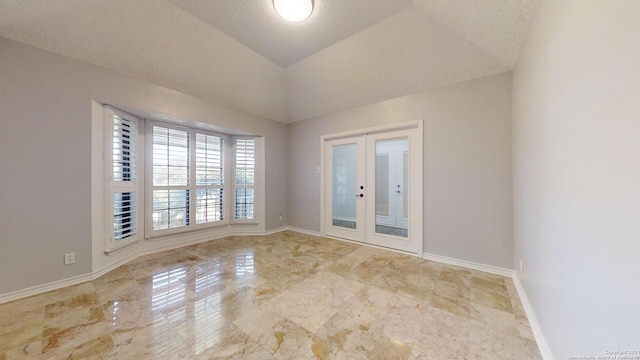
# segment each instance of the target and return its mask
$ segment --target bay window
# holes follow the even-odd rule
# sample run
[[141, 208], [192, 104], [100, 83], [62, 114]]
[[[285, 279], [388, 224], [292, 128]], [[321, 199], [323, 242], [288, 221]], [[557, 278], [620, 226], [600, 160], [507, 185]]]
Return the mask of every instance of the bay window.
[[207, 226], [227, 224], [225, 195], [227, 156], [225, 149], [228, 136], [211, 132], [156, 122], [149, 122], [148, 133], [152, 134], [152, 144], [148, 158], [152, 165], [147, 167], [149, 180], [147, 189], [151, 196], [147, 204], [151, 210], [147, 216], [147, 238], [202, 228]]
[[256, 137], [235, 136], [193, 127], [144, 119], [105, 105], [105, 167], [108, 178], [105, 195], [107, 218], [105, 251], [109, 253], [134, 243], [143, 237], [152, 240], [187, 232], [217, 228], [236, 224], [257, 225], [262, 221], [256, 217], [256, 179], [263, 177], [256, 175]]

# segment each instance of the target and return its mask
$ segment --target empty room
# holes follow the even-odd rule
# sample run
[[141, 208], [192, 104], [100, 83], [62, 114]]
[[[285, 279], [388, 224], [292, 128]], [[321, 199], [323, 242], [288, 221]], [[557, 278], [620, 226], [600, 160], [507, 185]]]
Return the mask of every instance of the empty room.
[[21, 359], [510, 359], [640, 359], [640, 0], [0, 0], [0, 360]]

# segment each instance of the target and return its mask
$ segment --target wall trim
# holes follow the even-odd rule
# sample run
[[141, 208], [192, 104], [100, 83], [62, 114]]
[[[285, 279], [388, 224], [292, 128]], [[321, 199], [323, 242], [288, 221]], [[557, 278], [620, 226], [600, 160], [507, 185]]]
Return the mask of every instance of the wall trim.
[[529, 301], [526, 293], [520, 281], [517, 271], [510, 269], [492, 266], [459, 259], [442, 256], [434, 254], [424, 253], [423, 258], [425, 259], [462, 267], [468, 268], [511, 278], [514, 284], [525, 311], [528, 320], [536, 341], [539, 350], [544, 360], [554, 360], [548, 344], [545, 339], [540, 325]]
[[93, 274], [89, 273], [51, 282], [34, 286], [27, 288], [4, 294], [0, 296], [0, 304], [47, 292], [93, 280], [94, 279]]
[[329, 235], [317, 235], [319, 236], [330, 239], [339, 241], [368, 247], [397, 253], [410, 256], [414, 256], [421, 257], [420, 254], [410, 252], [391, 248], [368, 243], [364, 243], [352, 240], [337, 237]]
[[309, 230], [307, 229], [290, 226], [287, 226], [286, 229], [287, 230], [301, 233], [305, 234], [310, 235], [321, 237], [323, 236], [319, 231]]
[[543, 359], [546, 360], [555, 360], [543, 334], [542, 329], [538, 321], [532, 306], [523, 287], [518, 274], [515, 270], [512, 278], [517, 291], [523, 306], [540, 352]]
[[281, 226], [281, 227], [270, 230], [265, 231], [263, 234], [266, 236], [271, 235], [288, 230], [290, 228], [287, 226]]
[[[0, 304], [9, 302], [55, 290], [66, 287], [75, 285], [94, 280], [123, 265], [140, 257], [160, 252], [220, 239], [229, 236], [264, 236], [271, 235], [291, 229], [287, 226], [265, 231], [253, 231], [239, 230], [216, 235], [201, 236], [187, 241], [177, 242], [147, 250], [143, 250], [132, 254], [124, 258], [92, 272], [27, 288], [3, 294], [0, 294]], [[298, 230], [294, 227], [293, 231], [315, 235], [320, 235], [308, 231]]]
[[494, 274], [503, 276], [513, 278], [514, 270], [505, 268], [488, 265], [444, 256], [428, 253], [423, 253], [423, 258], [429, 260], [435, 261], [451, 265], [463, 267]]
[[[114, 263], [99, 269], [94, 272], [35, 286], [20, 290], [0, 295], [0, 304], [55, 290], [66, 287], [94, 280], [107, 273], [139, 257], [173, 249], [231, 236], [249, 236], [254, 235], [266, 236], [285, 231], [291, 231], [314, 236], [322, 236], [320, 232], [291, 226], [285, 226], [261, 232], [254, 232], [238, 231], [212, 237], [208, 239], [198, 239], [176, 243], [170, 245], [143, 251], [133, 254]], [[519, 278], [518, 273], [514, 270], [428, 253], [423, 253], [422, 258], [447, 264], [486, 272], [511, 278], [513, 281], [525, 311], [540, 352], [544, 360], [554, 360], [553, 356], [543, 334], [539, 323]]]

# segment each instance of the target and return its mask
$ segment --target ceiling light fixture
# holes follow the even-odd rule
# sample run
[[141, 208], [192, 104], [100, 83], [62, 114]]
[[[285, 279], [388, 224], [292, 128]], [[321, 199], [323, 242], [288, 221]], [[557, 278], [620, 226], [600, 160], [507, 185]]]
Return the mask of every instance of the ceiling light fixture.
[[293, 22], [300, 22], [307, 19], [311, 14], [313, 12], [314, 2], [313, 0], [273, 0], [273, 5], [275, 10], [279, 16], [288, 21]]

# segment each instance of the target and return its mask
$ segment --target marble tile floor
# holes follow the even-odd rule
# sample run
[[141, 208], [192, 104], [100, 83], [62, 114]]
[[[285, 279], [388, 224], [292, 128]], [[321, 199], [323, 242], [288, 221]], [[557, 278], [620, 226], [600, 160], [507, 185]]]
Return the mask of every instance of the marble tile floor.
[[12, 359], [324, 359], [541, 359], [531, 330], [512, 281], [504, 277], [447, 265], [389, 251], [287, 231], [270, 236], [230, 237], [139, 258], [93, 281], [0, 305], [0, 360]]

